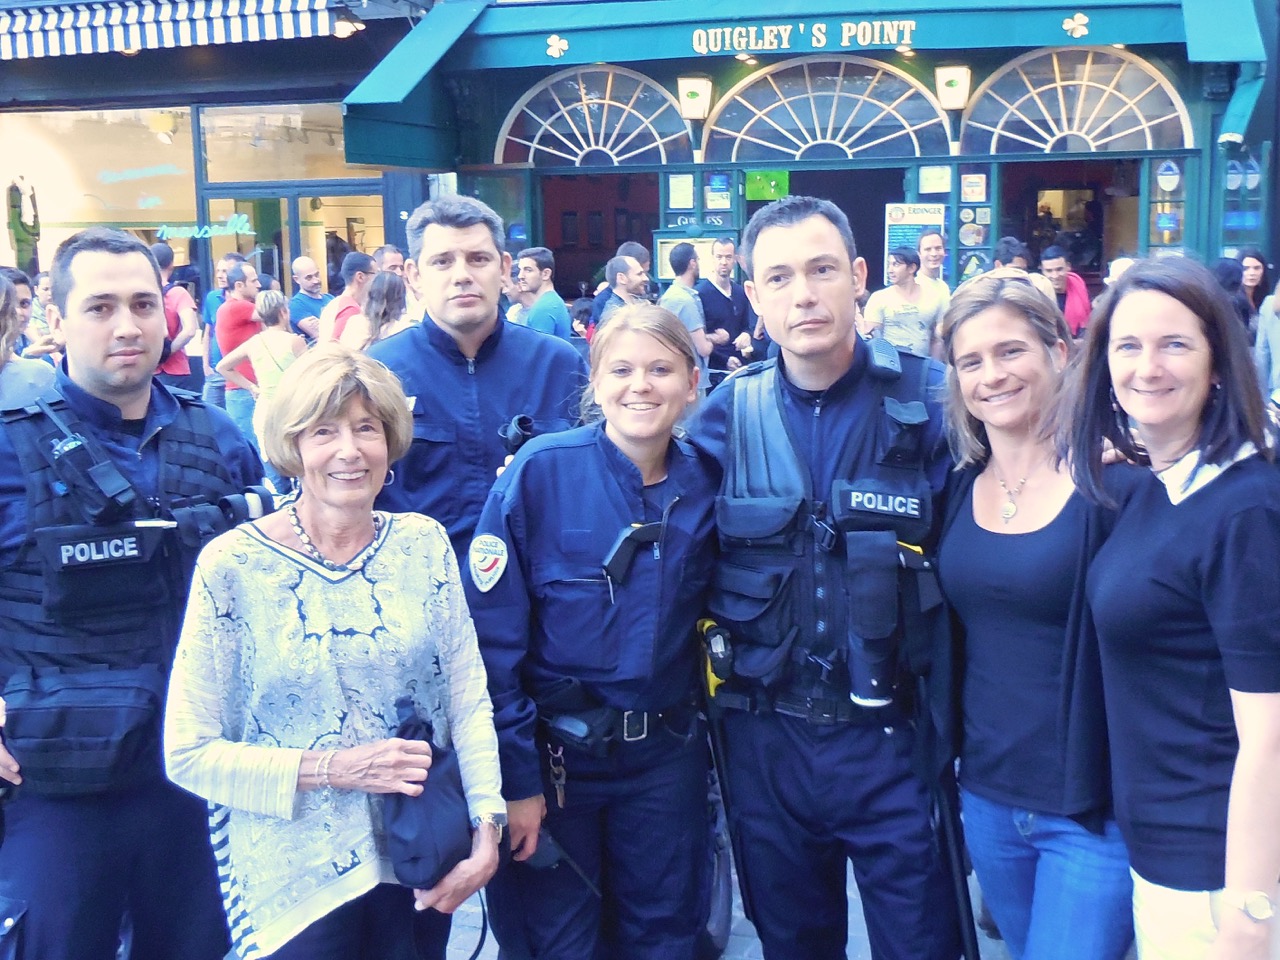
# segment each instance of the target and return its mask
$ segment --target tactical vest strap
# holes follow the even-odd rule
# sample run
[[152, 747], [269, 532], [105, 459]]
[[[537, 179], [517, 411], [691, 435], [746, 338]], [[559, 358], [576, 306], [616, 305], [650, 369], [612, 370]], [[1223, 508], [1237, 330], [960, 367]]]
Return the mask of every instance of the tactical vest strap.
[[777, 366], [773, 364], [756, 374], [734, 378], [733, 412], [731, 419], [731, 446], [735, 459], [730, 496], [736, 499], [793, 498], [799, 501], [809, 499], [809, 475], [790, 443], [777, 443], [778, 438], [788, 437], [781, 400]]
[[166, 506], [174, 500], [198, 497], [208, 492], [211, 478], [215, 479], [217, 488], [231, 490], [233, 485], [224, 454], [216, 444], [212, 419], [204, 403], [197, 397], [184, 391], [172, 391], [180, 403], [181, 414], [160, 432], [161, 496]]

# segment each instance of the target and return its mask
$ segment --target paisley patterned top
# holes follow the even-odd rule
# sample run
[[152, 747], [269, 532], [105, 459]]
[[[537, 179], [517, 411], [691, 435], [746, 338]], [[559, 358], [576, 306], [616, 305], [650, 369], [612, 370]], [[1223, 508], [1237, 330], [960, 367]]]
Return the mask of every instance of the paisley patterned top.
[[250, 523], [212, 540], [199, 557], [172, 677], [165, 721], [166, 768], [176, 783], [209, 800], [213, 839], [236, 955], [246, 959], [272, 953], [307, 926], [381, 882], [394, 882], [381, 834], [381, 799], [365, 792], [331, 789], [298, 792], [296, 786], [302, 751], [348, 747], [388, 737], [398, 726], [394, 701], [407, 692], [434, 726], [438, 740], [455, 744], [471, 816], [505, 812], [486, 678], [447, 534], [436, 521], [414, 514], [385, 515], [376, 550], [360, 571], [331, 570], [268, 539]]

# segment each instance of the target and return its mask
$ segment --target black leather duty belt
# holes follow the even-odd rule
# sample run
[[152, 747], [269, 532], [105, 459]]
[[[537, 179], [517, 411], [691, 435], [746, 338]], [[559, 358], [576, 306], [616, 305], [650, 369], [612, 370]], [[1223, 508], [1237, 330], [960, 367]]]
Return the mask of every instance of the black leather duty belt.
[[780, 693], [772, 700], [772, 712], [785, 716], [801, 719], [817, 725], [853, 724], [858, 725], [881, 725], [894, 723], [898, 717], [898, 711], [892, 706], [884, 708], [868, 708], [860, 706], [847, 699], [833, 698], [814, 698]]

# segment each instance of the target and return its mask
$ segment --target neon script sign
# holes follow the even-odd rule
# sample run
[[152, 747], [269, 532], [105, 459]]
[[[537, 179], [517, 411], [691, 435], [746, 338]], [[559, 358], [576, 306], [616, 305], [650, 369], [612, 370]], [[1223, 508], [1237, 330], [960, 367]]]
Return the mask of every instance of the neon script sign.
[[232, 214], [225, 222], [210, 224], [196, 224], [162, 225], [157, 232], [158, 240], [178, 239], [200, 239], [218, 236], [243, 235], [256, 235], [248, 216], [244, 214]]

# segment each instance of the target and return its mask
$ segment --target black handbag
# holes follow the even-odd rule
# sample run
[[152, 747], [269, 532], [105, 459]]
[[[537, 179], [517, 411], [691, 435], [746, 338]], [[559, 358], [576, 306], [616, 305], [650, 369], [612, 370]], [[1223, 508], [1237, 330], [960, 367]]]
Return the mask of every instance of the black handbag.
[[389, 855], [396, 878], [401, 885], [417, 889], [430, 889], [471, 853], [471, 834], [469, 813], [462, 782], [458, 758], [455, 750], [434, 744], [432, 723], [418, 716], [411, 698], [406, 696], [396, 701], [399, 725], [393, 736], [408, 740], [424, 740], [432, 744], [432, 762], [422, 793], [415, 797], [396, 793], [385, 796], [383, 817]]

